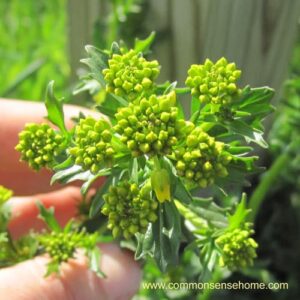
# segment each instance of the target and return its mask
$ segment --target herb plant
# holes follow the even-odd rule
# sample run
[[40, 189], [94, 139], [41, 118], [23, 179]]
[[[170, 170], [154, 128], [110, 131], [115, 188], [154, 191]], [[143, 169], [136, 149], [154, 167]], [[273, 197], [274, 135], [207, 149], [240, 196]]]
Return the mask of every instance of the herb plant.
[[[88, 206], [79, 210], [84, 216], [77, 221], [73, 221], [64, 228], [60, 228], [53, 216], [53, 212], [39, 205], [41, 214], [52, 232], [38, 234], [38, 252], [48, 252], [52, 258], [47, 273], [58, 272], [60, 264], [73, 257], [76, 248], [83, 248], [91, 259], [91, 266], [99, 275], [103, 275], [95, 266], [95, 258], [100, 256], [95, 251], [96, 241], [117, 239], [121, 246], [134, 250], [137, 261], [143, 259], [157, 267], [163, 273], [173, 272], [186, 257], [195, 256], [200, 266], [194, 276], [206, 276], [218, 266], [231, 270], [239, 270], [252, 265], [256, 255], [257, 244], [253, 238], [253, 231], [243, 187], [249, 184], [247, 177], [262, 170], [254, 164], [256, 160], [252, 146], [267, 147], [263, 134], [262, 120], [273, 110], [269, 103], [274, 91], [267, 87], [254, 88], [239, 86], [238, 80], [242, 74], [236, 65], [222, 58], [215, 62], [208, 59], [202, 64], [190, 66], [184, 87], [178, 87], [176, 82], [157, 83], [161, 67], [157, 61], [148, 58], [154, 34], [145, 39], [136, 41], [133, 49], [128, 49], [124, 43], [113, 43], [110, 50], [100, 50], [92, 46], [86, 46], [87, 58], [82, 60], [91, 70], [82, 80], [79, 90], [88, 90], [95, 95], [101, 91], [105, 96], [94, 108], [104, 115], [95, 118], [80, 114], [73, 129], [67, 129], [64, 121], [63, 102], [54, 96], [52, 82], [48, 85], [45, 104], [48, 112], [47, 119], [54, 125], [55, 129], [45, 124], [28, 124], [20, 134], [17, 149], [21, 154], [21, 160], [26, 161], [35, 171], [45, 167], [55, 171], [51, 182], [69, 183], [78, 180], [82, 181], [81, 191], [84, 197], [100, 177], [106, 176], [105, 183], [98, 190]], [[183, 106], [190, 108], [188, 114], [184, 112]]]

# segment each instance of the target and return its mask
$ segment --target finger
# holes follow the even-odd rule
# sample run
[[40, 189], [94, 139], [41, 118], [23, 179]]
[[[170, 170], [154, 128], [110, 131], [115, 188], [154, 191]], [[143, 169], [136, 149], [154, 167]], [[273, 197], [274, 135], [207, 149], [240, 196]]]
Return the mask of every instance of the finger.
[[40, 219], [38, 217], [39, 211], [35, 202], [40, 201], [46, 208], [53, 206], [55, 209], [55, 216], [61, 226], [64, 226], [69, 220], [77, 215], [78, 211], [78, 205], [82, 200], [82, 196], [78, 187], [67, 187], [58, 191], [52, 192], [45, 194], [41, 194], [29, 197], [16, 197], [9, 201], [9, 204], [11, 208], [12, 214], [8, 227], [11, 234], [14, 239], [17, 239], [28, 232], [31, 229], [37, 231], [45, 227], [45, 223]]
[[48, 279], [43, 277], [46, 271], [45, 265], [49, 260], [45, 257], [38, 257], [32, 260], [21, 263], [10, 268], [4, 269], [0, 272], [0, 291], [7, 299], [14, 300], [38, 300], [43, 299], [48, 300], [67, 299], [78, 300], [83, 300], [87, 299], [92, 300], [113, 300], [117, 299], [122, 300], [131, 299], [138, 289], [139, 284], [141, 277], [141, 273], [138, 265], [129, 253], [112, 244], [101, 245], [101, 270], [107, 275], [107, 279], [100, 279], [91, 271], [87, 269], [87, 260], [80, 254], [78, 259], [65, 263], [62, 267], [61, 276], [50, 276]]
[[[35, 122], [37, 123], [46, 122], [44, 118], [47, 114], [44, 104], [40, 103], [26, 101], [10, 100], [0, 99], [0, 139], [1, 143], [0, 166], [0, 183], [13, 190], [18, 195], [27, 195], [35, 193], [39, 193], [48, 191], [52, 189], [57, 189], [60, 185], [49, 186], [51, 176], [51, 172], [45, 170], [38, 173], [31, 170], [26, 163], [19, 163], [20, 154], [14, 149], [18, 142], [18, 134], [24, 127], [25, 123]], [[65, 117], [68, 128], [72, 126], [71, 118], [78, 115], [81, 110], [86, 115], [91, 115], [98, 118], [101, 115], [81, 107], [70, 105], [65, 105]]]

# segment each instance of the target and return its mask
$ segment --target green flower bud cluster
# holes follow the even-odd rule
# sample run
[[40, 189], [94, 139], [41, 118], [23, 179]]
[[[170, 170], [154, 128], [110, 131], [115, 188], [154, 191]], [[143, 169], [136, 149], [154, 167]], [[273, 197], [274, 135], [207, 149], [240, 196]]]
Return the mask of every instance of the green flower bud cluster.
[[111, 141], [112, 137], [111, 128], [108, 122], [102, 119], [96, 121], [93, 117], [89, 117], [81, 119], [75, 130], [75, 145], [69, 151], [71, 156], [75, 158], [75, 163], [82, 166], [85, 170], [89, 170], [95, 174], [100, 170], [104, 163], [108, 164], [111, 163], [115, 152], [111, 145]]
[[229, 269], [234, 270], [253, 265], [253, 259], [257, 257], [256, 248], [259, 246], [251, 236], [254, 232], [253, 230], [248, 227], [243, 228], [245, 229], [236, 228], [238, 229], [231, 230], [225, 233], [216, 240], [216, 243], [220, 248], [222, 252], [220, 259], [220, 266], [227, 266]]
[[192, 65], [188, 71], [188, 76], [186, 80], [186, 85], [191, 88], [191, 92], [193, 96], [198, 97], [201, 103], [209, 103], [222, 105], [226, 105], [232, 102], [233, 99], [240, 91], [236, 83], [239, 78], [241, 74], [241, 71], [236, 69], [235, 63], [229, 63], [225, 58], [221, 58], [214, 64], [211, 60], [207, 59], [203, 65]]
[[160, 72], [160, 68], [159, 64], [156, 60], [148, 61], [139, 54], [134, 51], [135, 50], [131, 50], [127, 52], [123, 52], [121, 55], [117, 54], [113, 54], [111, 59], [108, 62], [109, 68], [103, 70], [104, 79], [107, 83], [106, 88], [107, 92], [113, 93], [119, 96], [123, 97], [127, 97], [131, 101], [137, 98], [141, 93], [145, 92], [149, 92], [153, 87], [154, 81]]
[[4, 203], [12, 197], [13, 193], [12, 191], [8, 189], [1, 185], [0, 186], [0, 205]]
[[152, 95], [148, 99], [144, 98], [140, 101], [139, 105], [130, 103], [128, 107], [122, 108], [116, 114], [117, 123], [114, 128], [116, 132], [121, 135], [121, 140], [131, 151], [133, 156], [137, 156], [145, 154], [151, 155], [160, 154], [170, 154], [174, 145], [176, 145], [183, 134], [187, 123], [182, 119], [178, 119], [178, 109], [175, 105], [176, 101], [176, 94], [173, 92], [169, 94], [161, 96]]
[[102, 209], [102, 213], [108, 217], [108, 228], [112, 230], [113, 237], [117, 237], [122, 235], [127, 239], [131, 238], [136, 232], [144, 233], [150, 221], [152, 223], [156, 221], [157, 217], [156, 211], [159, 203], [151, 198], [151, 185], [147, 183], [140, 189], [137, 184], [126, 181], [121, 181], [115, 186], [110, 186], [108, 193], [103, 196], [105, 203]]
[[196, 183], [201, 187], [204, 188], [214, 183], [215, 177], [226, 177], [228, 174], [226, 167], [231, 160], [231, 156], [226, 152], [224, 150], [224, 143], [217, 141], [206, 133], [201, 128], [197, 127], [187, 136], [185, 145], [176, 149], [174, 153], [177, 162], [176, 167], [178, 175], [186, 178]]
[[75, 252], [78, 247], [79, 249], [85, 234], [84, 231], [78, 232], [54, 232], [54, 231], [49, 234], [40, 236], [39, 239], [41, 245], [45, 247], [45, 251], [50, 255], [54, 262], [60, 263], [65, 262], [74, 257]]
[[50, 167], [54, 160], [55, 156], [60, 155], [58, 154], [64, 150], [64, 140], [63, 136], [52, 128], [47, 124], [38, 124], [30, 123], [26, 125], [24, 130], [19, 133], [19, 142], [15, 149], [21, 153], [21, 160], [28, 162], [29, 166], [35, 170], [39, 170], [43, 167]]

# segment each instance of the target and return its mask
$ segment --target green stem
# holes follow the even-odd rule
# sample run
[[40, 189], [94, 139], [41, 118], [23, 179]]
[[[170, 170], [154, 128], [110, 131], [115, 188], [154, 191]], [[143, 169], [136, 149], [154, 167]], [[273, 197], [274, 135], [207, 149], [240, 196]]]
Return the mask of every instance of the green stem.
[[277, 158], [270, 168], [265, 174], [249, 200], [249, 207], [251, 210], [249, 217], [250, 221], [254, 221], [258, 211], [266, 195], [282, 171], [288, 164], [291, 157], [290, 150], [294, 148], [297, 144], [299, 140], [296, 140], [287, 147], [281, 155], [277, 157]]
[[187, 87], [183, 87], [185, 88], [175, 88], [176, 95], [177, 94], [189, 94], [191, 91], [191, 89]]
[[174, 202], [179, 212], [185, 219], [190, 221], [197, 229], [200, 228], [206, 228], [207, 226], [207, 221], [199, 216], [187, 207], [180, 202], [179, 200], [175, 199], [174, 198]]
[[[223, 279], [223, 274], [221, 270], [217, 267], [216, 268], [213, 272], [211, 280], [210, 279], [209, 283], [213, 283], [215, 284], [222, 281]], [[208, 300], [210, 299], [212, 294], [215, 291], [212, 289], [206, 289], [199, 295], [198, 300]]]

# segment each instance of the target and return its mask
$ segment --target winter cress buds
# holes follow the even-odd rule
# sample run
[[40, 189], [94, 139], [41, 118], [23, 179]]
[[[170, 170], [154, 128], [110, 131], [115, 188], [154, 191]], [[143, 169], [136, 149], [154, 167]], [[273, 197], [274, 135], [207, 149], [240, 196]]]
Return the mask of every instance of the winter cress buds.
[[130, 183], [127, 181], [121, 181], [115, 186], [111, 186], [108, 192], [103, 196], [105, 203], [102, 209], [102, 213], [108, 217], [108, 228], [111, 229], [114, 237], [122, 236], [126, 239], [128, 239], [138, 232], [145, 232], [148, 224], [157, 220], [157, 216], [156, 212], [158, 205], [157, 201], [151, 196], [151, 186], [147, 183], [140, 189], [136, 183]]
[[198, 184], [200, 187], [204, 188], [214, 183], [214, 180], [218, 177], [224, 177], [228, 175], [226, 167], [231, 161], [231, 157], [224, 149], [225, 145], [221, 142], [217, 142], [214, 138], [210, 136], [197, 126], [187, 137], [185, 144], [175, 150], [174, 153], [176, 168], [179, 175]]
[[21, 160], [28, 162], [29, 166], [35, 170], [39, 170], [43, 167], [49, 167], [53, 164], [55, 160], [55, 156], [59, 155], [60, 152], [64, 150], [63, 138], [61, 134], [57, 132], [48, 125], [46, 124], [38, 124], [30, 123], [25, 126], [23, 131], [19, 133], [19, 143], [15, 149], [21, 153]]
[[142, 94], [151, 92], [154, 84], [154, 81], [159, 74], [160, 70], [160, 66], [156, 60], [148, 61], [133, 50], [126, 52], [121, 50], [122, 54], [113, 54], [111, 59], [108, 62], [108, 68], [103, 70], [104, 78], [106, 82], [106, 91], [121, 96], [126, 96], [131, 101], [132, 101]]
[[256, 258], [256, 248], [259, 246], [251, 236], [255, 232], [246, 225], [245, 228], [237, 228], [226, 232], [222, 235], [216, 240], [216, 244], [221, 248], [220, 266], [227, 266], [230, 270], [235, 270], [247, 267], [253, 265], [253, 259]]
[[84, 119], [80, 119], [79, 123], [75, 129], [75, 135], [74, 146], [70, 150], [70, 155], [75, 158], [75, 163], [82, 166], [85, 170], [89, 170], [94, 174], [98, 172], [102, 166], [111, 164], [115, 152], [110, 143], [112, 136], [111, 127], [108, 122], [102, 119], [96, 120], [91, 117], [88, 117]]
[[139, 104], [129, 104], [129, 106], [119, 110], [116, 115], [117, 123], [114, 127], [114, 129], [120, 136], [121, 141], [131, 150], [133, 156], [148, 155], [154, 155], [158, 154], [165, 155], [170, 154], [173, 148], [183, 136], [185, 128], [185, 120], [178, 118], [178, 109], [176, 106], [176, 94], [172, 91], [170, 94], [161, 96], [152, 95], [148, 98], [142, 98]]
[[239, 90], [236, 84], [241, 74], [241, 71], [236, 69], [236, 65], [233, 63], [229, 63], [225, 58], [220, 58], [215, 64], [207, 58], [203, 65], [192, 65], [188, 71], [188, 76], [186, 80], [186, 85], [191, 88], [191, 92], [193, 96], [197, 97], [202, 103], [209, 103], [222, 105], [226, 105], [230, 103], [234, 97], [238, 95]]

